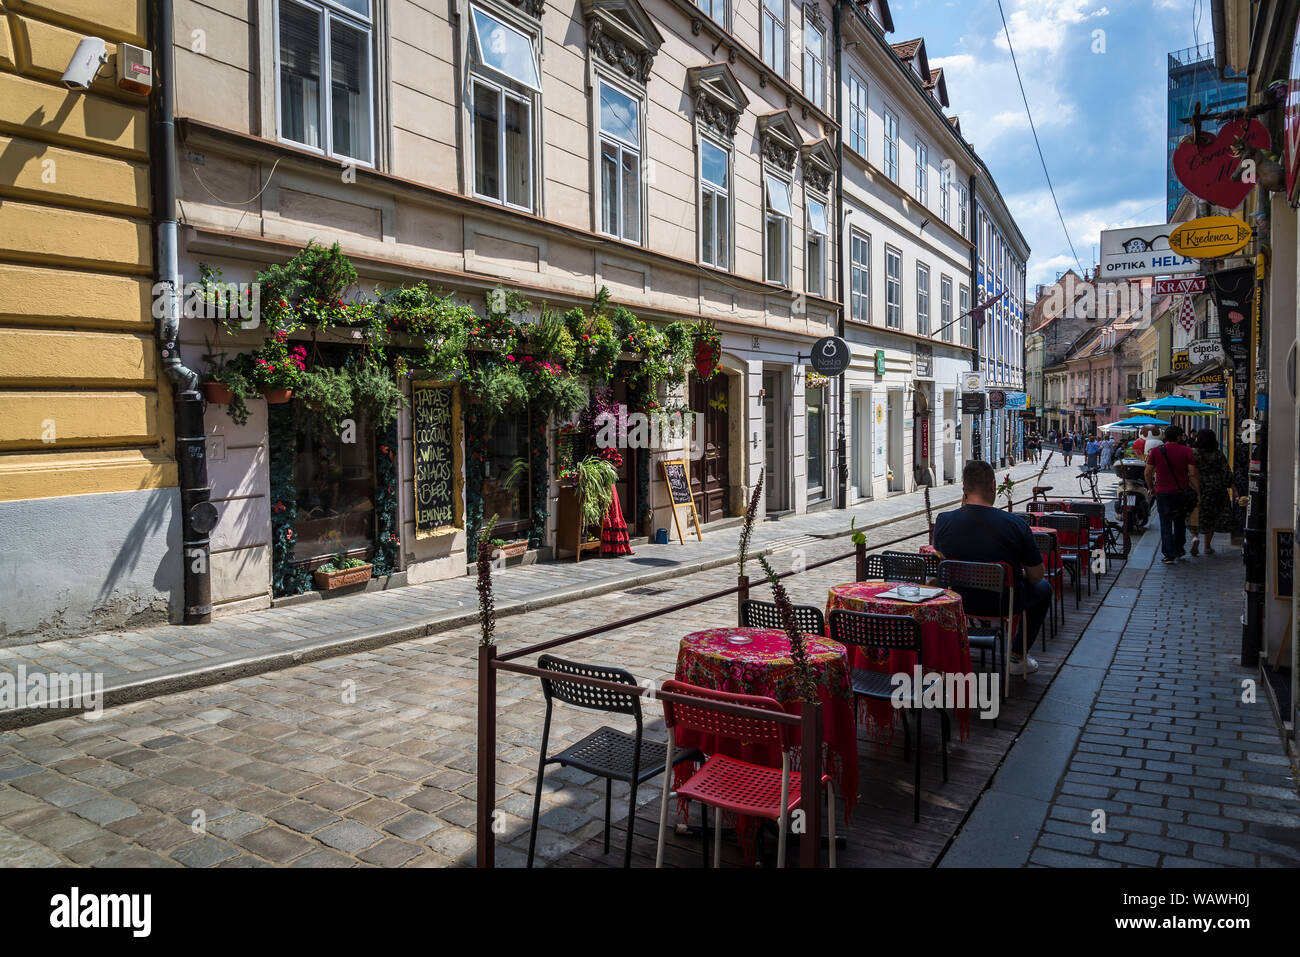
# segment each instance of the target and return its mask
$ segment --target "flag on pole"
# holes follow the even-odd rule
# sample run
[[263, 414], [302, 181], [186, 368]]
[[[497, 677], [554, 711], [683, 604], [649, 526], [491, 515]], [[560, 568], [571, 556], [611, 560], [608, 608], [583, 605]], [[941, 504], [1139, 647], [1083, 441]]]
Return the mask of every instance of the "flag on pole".
[[1190, 333], [1196, 324], [1196, 316], [1192, 295], [1184, 295], [1182, 298], [1182, 303], [1178, 319], [1185, 331]]

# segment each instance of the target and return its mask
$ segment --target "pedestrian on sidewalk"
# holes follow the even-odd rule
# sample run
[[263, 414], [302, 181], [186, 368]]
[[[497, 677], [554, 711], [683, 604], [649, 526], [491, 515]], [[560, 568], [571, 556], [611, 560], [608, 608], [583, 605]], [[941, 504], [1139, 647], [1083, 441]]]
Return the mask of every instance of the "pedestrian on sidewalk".
[[1114, 460], [1117, 440], [1112, 436], [1108, 436], [1103, 442], [1101, 446], [1100, 459], [1100, 468], [1103, 470], [1111, 470]]
[[1154, 493], [1161, 531], [1162, 564], [1171, 565], [1185, 556], [1187, 517], [1195, 506], [1199, 480], [1193, 452], [1179, 441], [1185, 432], [1180, 426], [1172, 425], [1165, 430], [1163, 443], [1148, 455], [1145, 473], [1146, 484]]
[[1095, 437], [1089, 438], [1085, 447], [1086, 465], [1089, 469], [1097, 467], [1099, 463], [1100, 448], [1100, 444]]
[[[959, 509], [939, 514], [935, 521], [934, 548], [947, 560], [1009, 564], [1012, 570], [1015, 608], [1025, 610], [1028, 624], [1026, 645], [1025, 630], [1017, 630], [1009, 665], [1011, 674], [1023, 676], [1038, 671], [1038, 663], [1024, 653], [1039, 633], [1051, 606], [1053, 594], [1052, 586], [1044, 577], [1044, 563], [1028, 525], [1015, 515], [996, 507], [996, 478], [991, 464], [971, 459], [962, 470], [963, 498]], [[998, 599], [988, 592], [962, 594], [964, 609], [968, 615], [998, 617]]]
[[1198, 431], [1194, 456], [1194, 464], [1199, 477], [1199, 495], [1197, 507], [1188, 518], [1188, 526], [1192, 534], [1191, 555], [1197, 557], [1203, 538], [1205, 555], [1213, 555], [1212, 539], [1229, 507], [1229, 493], [1234, 490], [1234, 477], [1226, 457], [1220, 449], [1214, 431], [1207, 429]]
[[1073, 435], [1067, 433], [1061, 437], [1060, 447], [1064, 461], [1064, 465], [1068, 467], [1071, 464], [1074, 445]]

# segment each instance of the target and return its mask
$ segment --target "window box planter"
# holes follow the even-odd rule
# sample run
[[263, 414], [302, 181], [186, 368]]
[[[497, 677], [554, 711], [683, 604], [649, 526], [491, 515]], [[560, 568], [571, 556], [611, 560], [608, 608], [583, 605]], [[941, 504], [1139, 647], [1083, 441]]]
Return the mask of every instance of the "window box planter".
[[368, 563], [355, 567], [332, 571], [314, 570], [313, 576], [316, 587], [324, 592], [368, 581], [372, 576], [373, 564]]
[[[497, 547], [500, 552], [500, 556], [509, 559], [520, 557], [525, 554], [528, 549], [528, 538], [508, 542], [505, 544]], [[496, 557], [495, 553], [497, 549], [494, 549], [494, 557]]]
[[209, 404], [222, 405], [228, 405], [232, 403], [234, 398], [233, 392], [223, 383], [212, 381], [208, 381], [201, 384], [203, 394], [205, 399]]

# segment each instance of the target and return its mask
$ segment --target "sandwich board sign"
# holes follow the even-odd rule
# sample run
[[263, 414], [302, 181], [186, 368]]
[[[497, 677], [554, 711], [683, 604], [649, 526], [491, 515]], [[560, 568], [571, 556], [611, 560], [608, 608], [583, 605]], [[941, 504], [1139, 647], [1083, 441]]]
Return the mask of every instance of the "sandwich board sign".
[[678, 512], [679, 508], [689, 508], [698, 540], [702, 541], [700, 525], [691, 490], [687, 463], [683, 458], [673, 460], [666, 460], [661, 463], [664, 479], [668, 488], [674, 523], [678, 533], [680, 543], [684, 545], [684, 537]]

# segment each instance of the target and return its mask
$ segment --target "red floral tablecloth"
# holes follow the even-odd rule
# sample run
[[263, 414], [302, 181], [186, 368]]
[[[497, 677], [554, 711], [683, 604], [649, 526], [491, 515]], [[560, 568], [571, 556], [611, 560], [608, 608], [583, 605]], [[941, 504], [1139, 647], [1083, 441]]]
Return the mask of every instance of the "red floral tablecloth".
[[[865, 581], [834, 586], [830, 589], [826, 609], [827, 615], [836, 608], [876, 614], [905, 615], [918, 621], [921, 627], [922, 659], [923, 672], [969, 674], [973, 672], [965, 616], [960, 595], [951, 589], [929, 601], [920, 603], [876, 598], [879, 594], [895, 588], [899, 583], [884, 581]], [[912, 652], [867, 653], [856, 647], [851, 650], [851, 667], [892, 674], [905, 673], [910, 676], [918, 662]], [[884, 749], [892, 740], [897, 714], [892, 702], [867, 700], [862, 717], [878, 747]], [[956, 715], [962, 740], [969, 738], [969, 708], [952, 708]]]
[[[774, 698], [790, 714], [801, 713], [801, 704], [794, 699], [792, 685], [794, 666], [787, 635], [782, 630], [727, 627], [691, 633], [680, 640], [675, 677], [679, 680], [709, 689]], [[843, 802], [846, 822], [856, 803], [858, 791], [858, 764], [851, 681], [846, 647], [827, 638], [807, 635], [805, 648], [815, 676], [822, 712], [827, 771], [836, 783], [837, 799]], [[679, 730], [674, 734], [677, 747], [695, 747], [708, 754], [721, 753], [759, 764], [781, 767], [780, 751], [774, 747], [741, 746], [712, 736]], [[691, 769], [678, 766], [679, 785], [688, 777]], [[750, 638], [748, 643], [734, 644], [728, 638]], [[800, 729], [794, 728], [796, 740]]]

